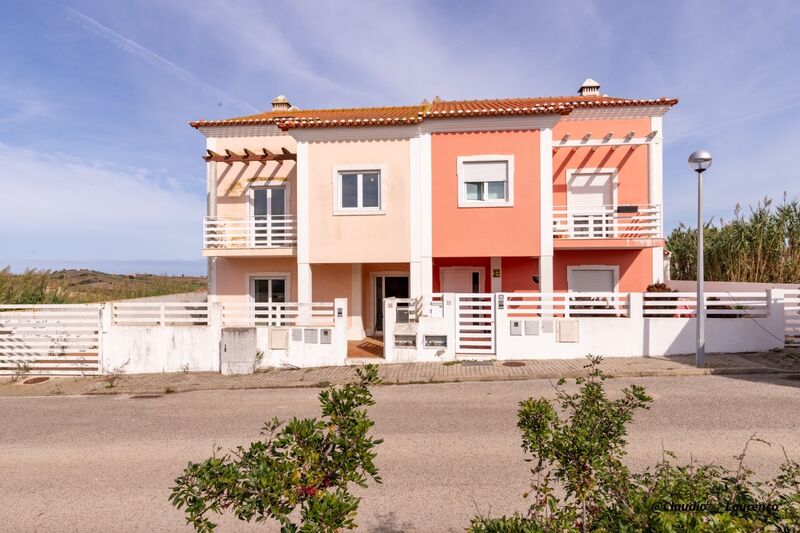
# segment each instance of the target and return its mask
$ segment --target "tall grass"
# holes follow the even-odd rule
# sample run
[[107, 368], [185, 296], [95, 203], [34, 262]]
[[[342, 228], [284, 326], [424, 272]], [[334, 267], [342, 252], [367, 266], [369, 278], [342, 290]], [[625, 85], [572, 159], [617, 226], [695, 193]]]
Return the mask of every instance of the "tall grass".
[[206, 285], [205, 279], [198, 277], [154, 275], [115, 275], [85, 270], [71, 270], [55, 272], [44, 270], [28, 270], [22, 274], [12, 274], [9, 268], [0, 269], [0, 304], [46, 304], [99, 302], [141, 297], [191, 292], [204, 289]]
[[[720, 220], [718, 225], [712, 221], [704, 225], [704, 241], [705, 279], [711, 281], [761, 282], [768, 283], [800, 283], [800, 205], [797, 200], [789, 201], [784, 197], [783, 203], [775, 206], [768, 197], [744, 214], [740, 206], [736, 206], [733, 217], [730, 221]], [[668, 237], [666, 247], [671, 253], [671, 277], [677, 280], [696, 280], [696, 228], [689, 228], [681, 224]]]
[[49, 271], [27, 270], [22, 274], [15, 275], [10, 272], [10, 267], [0, 270], [0, 303], [21, 304], [52, 304], [69, 303], [69, 299], [62, 284], [55, 283], [51, 280]]

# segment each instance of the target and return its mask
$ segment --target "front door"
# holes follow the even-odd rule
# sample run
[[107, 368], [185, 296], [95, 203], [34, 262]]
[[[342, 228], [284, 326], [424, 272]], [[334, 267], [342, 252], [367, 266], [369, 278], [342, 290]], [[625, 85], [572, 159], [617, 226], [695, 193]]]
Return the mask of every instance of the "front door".
[[483, 292], [483, 268], [459, 267], [445, 267], [440, 269], [440, 278], [441, 292], [448, 293], [478, 293]]
[[374, 290], [375, 298], [374, 303], [375, 315], [374, 330], [376, 334], [383, 334], [383, 302], [384, 298], [409, 298], [409, 279], [407, 275], [378, 275], [375, 279], [375, 285]]
[[285, 221], [287, 210], [287, 196], [285, 187], [259, 187], [252, 190], [252, 208], [255, 225], [254, 246], [259, 247], [268, 247], [279, 243], [288, 229]]

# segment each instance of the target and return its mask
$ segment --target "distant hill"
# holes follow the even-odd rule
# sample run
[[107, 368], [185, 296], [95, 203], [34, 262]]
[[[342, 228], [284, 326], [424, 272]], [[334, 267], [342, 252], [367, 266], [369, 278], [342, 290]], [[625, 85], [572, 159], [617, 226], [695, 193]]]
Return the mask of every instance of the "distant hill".
[[34, 304], [39, 303], [87, 303], [200, 291], [206, 289], [207, 282], [205, 277], [187, 276], [172, 276], [145, 274], [110, 274], [93, 270], [74, 269], [54, 271], [38, 270], [30, 270], [22, 274], [11, 274], [9, 267], [0, 271], [0, 303]]

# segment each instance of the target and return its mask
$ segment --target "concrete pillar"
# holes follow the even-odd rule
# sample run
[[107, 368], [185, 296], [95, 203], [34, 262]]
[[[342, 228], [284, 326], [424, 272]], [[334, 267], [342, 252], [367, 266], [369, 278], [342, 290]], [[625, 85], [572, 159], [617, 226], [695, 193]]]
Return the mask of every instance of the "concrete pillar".
[[[502, 257], [490, 257], [490, 271], [489, 275], [491, 276], [491, 290], [493, 293], [502, 292]], [[499, 271], [499, 275], [495, 276], [495, 271]]]
[[540, 135], [539, 155], [540, 159], [540, 171], [539, 175], [540, 183], [540, 246], [539, 269], [539, 287], [541, 293], [553, 293], [553, 184], [553, 155], [552, 128], [541, 128]]
[[300, 303], [310, 303], [313, 301], [312, 296], [312, 271], [310, 263], [298, 263], [297, 266], [298, 275], [297, 296], [297, 301]]
[[336, 298], [334, 301], [334, 330], [332, 342], [334, 343], [334, 364], [338, 365], [342, 365], [346, 364], [347, 352], [348, 348], [347, 344], [348, 338], [348, 302], [346, 298]]
[[544, 255], [539, 257], [539, 289], [541, 293], [553, 293], [553, 255], [546, 256]]
[[350, 311], [350, 322], [347, 334], [348, 339], [353, 340], [360, 340], [365, 337], [363, 313], [363, 269], [361, 263], [353, 263], [351, 266], [351, 288]]

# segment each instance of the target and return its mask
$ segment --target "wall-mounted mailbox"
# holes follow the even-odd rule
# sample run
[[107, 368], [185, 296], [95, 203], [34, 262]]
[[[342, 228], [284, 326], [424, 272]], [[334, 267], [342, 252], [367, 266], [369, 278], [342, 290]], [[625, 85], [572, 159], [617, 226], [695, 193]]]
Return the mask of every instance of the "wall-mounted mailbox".
[[304, 329], [304, 342], [307, 344], [318, 344], [318, 330], [309, 328], [310, 329]]
[[551, 319], [547, 320], [543, 320], [542, 323], [542, 327], [541, 329], [542, 333], [546, 334], [550, 334], [554, 333], [554, 321]]
[[331, 344], [332, 333], [330, 329], [323, 329], [321, 330], [320, 331], [320, 343], [323, 344]]
[[288, 349], [289, 337], [289, 329], [271, 329], [269, 336], [269, 341], [270, 349], [277, 350], [284, 350]]
[[427, 348], [447, 348], [447, 335], [424, 335], [424, 346]]
[[557, 335], [557, 342], [568, 343], [575, 343], [579, 342], [579, 322], [576, 320], [562, 320], [558, 322]]
[[303, 334], [302, 329], [296, 328], [292, 329], [291, 338], [292, 336], [292, 341], [297, 342], [302, 342], [303, 338]]
[[525, 328], [525, 336], [540, 336], [540, 325], [539, 321], [535, 320], [526, 320], [524, 330]]
[[416, 348], [416, 335], [395, 335], [395, 347], [400, 348]]
[[406, 309], [397, 308], [396, 311], [396, 323], [409, 323], [409, 311], [410, 310]]
[[510, 335], [514, 336], [518, 336], [522, 335], [521, 325], [521, 321], [519, 320], [511, 320], [510, 323]]

